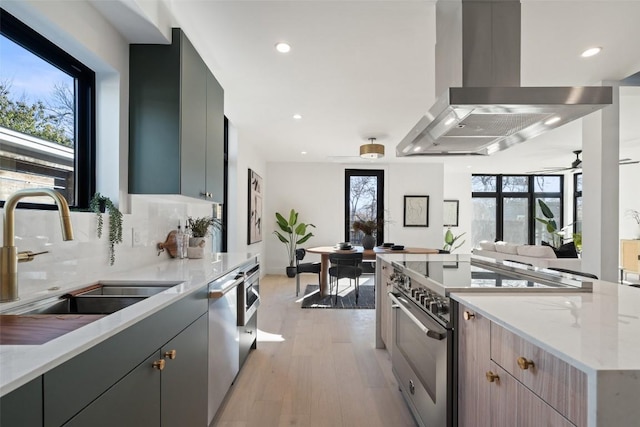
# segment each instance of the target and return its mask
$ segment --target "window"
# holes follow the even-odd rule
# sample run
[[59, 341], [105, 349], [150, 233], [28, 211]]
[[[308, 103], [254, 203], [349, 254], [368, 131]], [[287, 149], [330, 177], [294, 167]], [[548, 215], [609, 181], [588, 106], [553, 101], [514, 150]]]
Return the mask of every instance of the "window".
[[[347, 169], [345, 172], [345, 240], [357, 245], [360, 244], [363, 234], [359, 231], [353, 231], [352, 225], [355, 220], [372, 220], [380, 224], [384, 218], [383, 194], [384, 182], [384, 171], [380, 170], [361, 170]], [[382, 227], [374, 234], [378, 245], [382, 244], [384, 239], [384, 231]]]
[[573, 219], [574, 217], [573, 232], [576, 233], [582, 233], [582, 222], [583, 218], [582, 213], [582, 173], [577, 173], [573, 175], [574, 183], [573, 204]]
[[473, 209], [472, 228], [472, 245], [476, 248], [481, 240], [503, 240], [511, 243], [524, 244], [538, 244], [543, 240], [550, 240], [544, 225], [534, 218], [543, 217], [537, 200], [542, 200], [551, 208], [560, 229], [563, 218], [563, 201], [562, 196], [563, 176], [557, 175], [532, 176], [528, 175], [472, 175], [472, 205]]
[[[53, 188], [64, 195], [70, 206], [87, 207], [90, 199], [95, 191], [95, 91], [95, 76], [94, 72], [8, 13], [0, 8], [0, 115], [0, 200], [4, 201], [14, 191], [25, 188], [44, 187]], [[49, 198], [42, 198], [38, 203], [50, 205], [54, 202]]]

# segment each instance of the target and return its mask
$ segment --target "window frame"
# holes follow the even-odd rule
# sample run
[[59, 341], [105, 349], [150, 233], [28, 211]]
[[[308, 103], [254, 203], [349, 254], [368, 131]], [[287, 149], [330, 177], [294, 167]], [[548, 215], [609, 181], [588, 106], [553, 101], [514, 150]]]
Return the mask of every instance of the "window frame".
[[[482, 192], [476, 192], [472, 191], [472, 198], [493, 198], [496, 202], [496, 241], [504, 240], [504, 200], [510, 198], [526, 198], [528, 205], [527, 244], [535, 244], [535, 229], [536, 221], [535, 217], [537, 208], [536, 200], [542, 198], [558, 198], [560, 201], [560, 212], [559, 225], [564, 224], [564, 175], [560, 174], [538, 175], [516, 174], [486, 174], [478, 173], [471, 176], [488, 176], [496, 178], [496, 191]], [[535, 178], [539, 176], [544, 177], [560, 177], [560, 189], [556, 192], [535, 192]], [[515, 192], [503, 191], [503, 182], [505, 177], [527, 177], [527, 191]]]
[[[377, 178], [376, 185], [377, 198], [376, 215], [379, 221], [384, 221], [384, 170], [376, 169], [345, 169], [345, 187], [344, 194], [345, 198], [344, 211], [344, 233], [345, 241], [349, 241], [351, 232], [350, 223], [350, 178], [353, 176], [374, 176]], [[376, 243], [379, 247], [384, 241], [384, 227], [376, 233]]]
[[[0, 7], [0, 34], [74, 78], [76, 93], [76, 122], [74, 140], [74, 201], [68, 205], [73, 208], [87, 208], [96, 188], [96, 127], [95, 123], [96, 105], [96, 95], [95, 72], [33, 29]], [[21, 202], [20, 208], [45, 209], [56, 209], [55, 205]], [[4, 206], [4, 200], [0, 200], [0, 205]]]

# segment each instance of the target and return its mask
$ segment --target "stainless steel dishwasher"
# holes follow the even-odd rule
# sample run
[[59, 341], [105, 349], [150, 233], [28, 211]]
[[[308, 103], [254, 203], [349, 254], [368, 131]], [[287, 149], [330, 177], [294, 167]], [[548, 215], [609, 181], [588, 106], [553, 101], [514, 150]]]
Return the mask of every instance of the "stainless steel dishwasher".
[[212, 421], [226, 394], [233, 382], [239, 370], [239, 333], [237, 325], [238, 317], [238, 291], [243, 289], [244, 276], [237, 269], [214, 281], [209, 284], [209, 309], [208, 313], [209, 329], [209, 345], [208, 390], [209, 399], [208, 408], [208, 425]]

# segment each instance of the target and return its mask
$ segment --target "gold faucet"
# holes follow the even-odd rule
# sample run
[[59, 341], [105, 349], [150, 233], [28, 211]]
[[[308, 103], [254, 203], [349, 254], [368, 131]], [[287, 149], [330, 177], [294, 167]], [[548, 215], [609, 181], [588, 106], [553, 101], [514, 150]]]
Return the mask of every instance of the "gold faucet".
[[5, 216], [4, 214], [3, 245], [0, 251], [1, 279], [0, 286], [0, 302], [6, 302], [18, 300], [17, 266], [18, 262], [25, 262], [33, 260], [33, 256], [41, 254], [28, 251], [18, 253], [15, 244], [15, 209], [19, 200], [26, 197], [39, 196], [49, 196], [54, 200], [59, 209], [61, 222], [63, 241], [73, 240], [73, 232], [70, 217], [70, 212], [67, 202], [59, 192], [46, 188], [35, 188], [18, 190], [7, 198], [4, 205]]

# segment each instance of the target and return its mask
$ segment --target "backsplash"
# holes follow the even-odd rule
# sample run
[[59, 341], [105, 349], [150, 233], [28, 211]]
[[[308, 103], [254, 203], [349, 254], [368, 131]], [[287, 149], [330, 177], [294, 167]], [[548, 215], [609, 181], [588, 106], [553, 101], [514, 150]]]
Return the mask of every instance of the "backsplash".
[[[48, 289], [55, 287], [63, 289], [102, 279], [104, 275], [152, 264], [165, 260], [169, 257], [166, 251], [158, 255], [157, 243], [165, 241], [168, 233], [177, 228], [178, 222], [182, 225], [188, 216], [199, 217], [212, 215], [212, 204], [197, 201], [191, 202], [184, 198], [174, 200], [170, 197], [131, 195], [131, 213], [123, 216], [123, 243], [115, 246], [115, 262], [113, 266], [109, 265], [108, 252], [108, 215], [104, 213], [104, 228], [102, 238], [98, 239], [96, 234], [97, 214], [84, 212], [71, 212], [71, 218], [74, 234], [74, 241], [63, 241], [58, 211], [49, 211], [18, 209], [15, 216], [16, 244], [19, 251], [29, 250], [33, 252], [50, 251], [37, 257], [32, 262], [19, 263], [18, 268], [19, 295], [21, 299], [38, 294], [46, 294]], [[205, 252], [212, 252], [211, 237], [208, 237]], [[0, 229], [0, 239], [4, 230]]]

